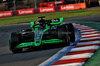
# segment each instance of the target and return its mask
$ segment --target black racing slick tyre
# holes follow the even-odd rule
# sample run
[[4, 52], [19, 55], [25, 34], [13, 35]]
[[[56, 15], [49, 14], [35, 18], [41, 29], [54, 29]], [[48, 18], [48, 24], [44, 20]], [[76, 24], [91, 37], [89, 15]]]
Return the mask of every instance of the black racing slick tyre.
[[59, 39], [65, 40], [65, 43], [68, 47], [70, 44], [70, 39], [68, 33], [68, 29], [65, 25], [61, 25], [63, 26], [60, 26], [57, 28], [58, 36]]
[[13, 32], [12, 34], [11, 32], [11, 42], [10, 47], [11, 45], [10, 50], [14, 53], [18, 53], [22, 52], [22, 48], [18, 48], [17, 50], [16, 46], [22, 42], [22, 38], [20, 33]]
[[22, 48], [18, 48], [20, 49], [13, 49], [12, 52], [15, 53], [22, 53]]
[[66, 24], [68, 28], [70, 39], [71, 42], [74, 42], [75, 40], [75, 31], [73, 26], [70, 22], [69, 24]]

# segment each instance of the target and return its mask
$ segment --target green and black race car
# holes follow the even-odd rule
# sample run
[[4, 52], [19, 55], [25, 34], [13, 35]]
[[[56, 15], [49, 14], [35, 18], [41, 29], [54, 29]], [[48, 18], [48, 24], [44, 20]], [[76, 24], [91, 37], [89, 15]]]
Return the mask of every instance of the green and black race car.
[[58, 44], [65, 44], [66, 46], [70, 45], [70, 42], [74, 42], [75, 40], [75, 32], [74, 28], [72, 24], [63, 24], [62, 21], [63, 23], [63, 18], [57, 19], [45, 20], [42, 18], [46, 17], [45, 16], [39, 17], [37, 18], [41, 18], [39, 21], [31, 22], [31, 29], [23, 30], [20, 32], [12, 32], [11, 35], [11, 39], [9, 40], [9, 44], [10, 50], [14, 53], [18, 53], [22, 52], [22, 51], [23, 48], [34, 47], [32, 48], [46, 45], [53, 44], [51, 45]]

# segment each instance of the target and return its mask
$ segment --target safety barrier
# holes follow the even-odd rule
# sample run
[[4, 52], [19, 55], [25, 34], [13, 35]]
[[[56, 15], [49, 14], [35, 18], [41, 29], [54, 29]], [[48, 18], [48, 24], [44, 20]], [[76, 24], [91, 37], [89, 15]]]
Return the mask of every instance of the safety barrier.
[[10, 11], [6, 11], [0, 12], [0, 17], [6, 17], [13, 16], [26, 15], [32, 14], [45, 13], [53, 12], [62, 11], [72, 10], [81, 9], [85, 9], [86, 8], [86, 4], [84, 3], [79, 3], [75, 4], [63, 5], [51, 7], [45, 7], [37, 8], [23, 9]]

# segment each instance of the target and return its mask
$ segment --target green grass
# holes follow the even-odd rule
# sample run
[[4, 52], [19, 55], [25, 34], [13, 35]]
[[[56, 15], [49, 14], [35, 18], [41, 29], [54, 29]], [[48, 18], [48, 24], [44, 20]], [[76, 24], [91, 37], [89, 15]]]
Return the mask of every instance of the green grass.
[[42, 16], [46, 16], [45, 20], [46, 19], [50, 19], [59, 18], [63, 17], [64, 18], [76, 17], [85, 16], [95, 15], [100, 14], [100, 8], [98, 9], [90, 9], [92, 10], [88, 9], [83, 9], [79, 10], [67, 11], [60, 12], [46, 13], [39, 14], [29, 15], [18, 16], [10, 17], [0, 18], [0, 25], [5, 25], [12, 24], [23, 23], [33, 21], [35, 21], [40, 20], [36, 17]]
[[[83, 66], [100, 66], [100, 47], [95, 53]], [[100, 22], [92, 22], [90, 21], [91, 22], [87, 21], [83, 22], [85, 21], [69, 21], [69, 23], [74, 23], [86, 25], [96, 29], [100, 31]]]
[[100, 66], [100, 47], [95, 54], [82, 66]]

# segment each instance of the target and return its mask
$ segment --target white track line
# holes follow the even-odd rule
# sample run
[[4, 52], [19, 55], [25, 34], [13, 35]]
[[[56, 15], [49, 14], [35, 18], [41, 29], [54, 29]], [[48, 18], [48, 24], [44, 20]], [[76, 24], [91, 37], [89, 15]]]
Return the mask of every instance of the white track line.
[[55, 65], [50, 65], [53, 66], [81, 66], [85, 63], [83, 62], [79, 63], [71, 63], [67, 64]]
[[92, 38], [88, 38], [82, 39], [79, 41], [83, 40], [87, 40], [96, 39], [100, 39], [100, 37], [94, 37]]
[[98, 32], [100, 31], [94, 31], [92, 32], [84, 32], [80, 34], [88, 34]]
[[94, 28], [88, 27], [84, 28], [84, 27], [78, 29], [81, 30], [89, 30]]
[[82, 35], [82, 37], [86, 37], [95, 36], [100, 35], [100, 34], [91, 34], [89, 35]]
[[97, 29], [90, 29], [88, 30], [81, 30], [81, 32], [86, 31], [90, 31], [95, 30]]
[[78, 46], [79, 45], [85, 45], [89, 44], [100, 43], [100, 41], [90, 41], [88, 42], [80, 42], [76, 45]]
[[83, 26], [78, 26], [75, 28], [87, 29], [85, 28], [89, 28], [91, 27]]
[[82, 54], [70, 55], [66, 56], [68, 55], [62, 57], [60, 60], [66, 60], [70, 59], [83, 58], [88, 58], [92, 56], [94, 54], [92, 53], [82, 53]]
[[89, 46], [87, 47], [82, 47], [74, 48], [70, 51], [72, 52], [77, 51], [87, 50], [94, 49], [98, 49], [100, 47], [98, 46]]
[[80, 27], [82, 26], [76, 26], [76, 28], [83, 29], [91, 29], [91, 27], [84, 26]]

